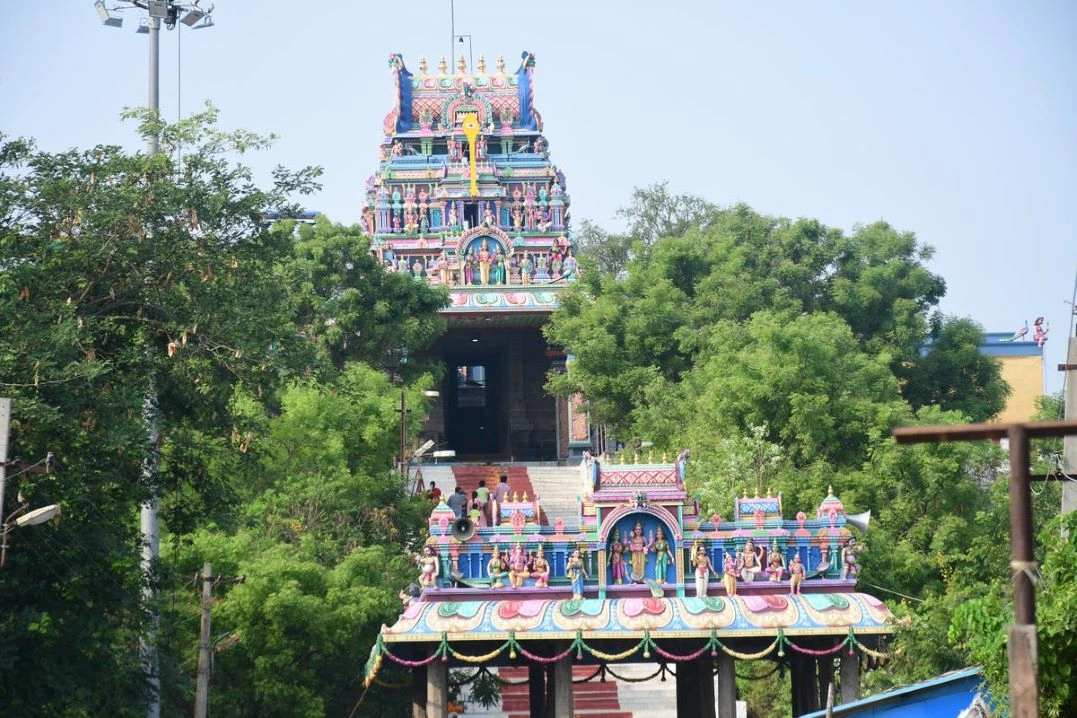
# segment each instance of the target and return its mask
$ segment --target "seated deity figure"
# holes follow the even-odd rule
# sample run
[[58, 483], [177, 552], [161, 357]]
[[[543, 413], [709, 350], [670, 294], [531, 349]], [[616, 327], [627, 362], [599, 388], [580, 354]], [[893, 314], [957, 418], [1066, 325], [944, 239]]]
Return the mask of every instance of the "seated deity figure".
[[434, 552], [432, 547], [426, 546], [418, 560], [420, 571], [419, 583], [424, 588], [437, 588], [437, 582], [439, 574], [439, 561]]
[[778, 582], [782, 580], [785, 568], [782, 556], [776, 540], [774, 540], [768, 553], [768, 564], [767, 573], [771, 582]]
[[525, 580], [529, 575], [527, 568], [527, 555], [521, 544], [517, 543], [510, 552], [509, 567], [509, 575], [510, 583], [513, 588], [519, 588], [523, 586]]
[[544, 550], [541, 544], [537, 548], [536, 553], [533, 559], [530, 574], [535, 580], [535, 586], [538, 588], [544, 588], [548, 586], [548, 582], [550, 570], [550, 566], [544, 555]]
[[494, 545], [492, 556], [487, 566], [487, 572], [490, 579], [490, 588], [500, 588], [504, 586], [504, 581], [508, 572], [508, 566], [501, 553], [499, 547]]
[[741, 579], [747, 583], [753, 582], [757, 574], [761, 569], [762, 549], [756, 549], [753, 539], [749, 538], [746, 543], [740, 557], [741, 565]]

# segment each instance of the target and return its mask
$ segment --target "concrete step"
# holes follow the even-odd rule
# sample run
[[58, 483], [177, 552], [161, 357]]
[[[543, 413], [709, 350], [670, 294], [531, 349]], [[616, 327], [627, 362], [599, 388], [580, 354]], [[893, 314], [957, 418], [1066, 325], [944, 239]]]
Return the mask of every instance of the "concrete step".
[[579, 522], [579, 498], [584, 488], [584, 479], [583, 470], [579, 467], [529, 467], [528, 472], [530, 479], [542, 501], [543, 508], [549, 519], [551, 525], [558, 518], [564, 519], [566, 527], [566, 533], [578, 531]]

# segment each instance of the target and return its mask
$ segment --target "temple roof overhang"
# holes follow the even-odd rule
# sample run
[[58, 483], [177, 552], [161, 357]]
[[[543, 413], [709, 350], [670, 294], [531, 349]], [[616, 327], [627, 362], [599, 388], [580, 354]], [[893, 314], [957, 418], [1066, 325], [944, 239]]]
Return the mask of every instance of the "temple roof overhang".
[[382, 639], [386, 643], [440, 642], [444, 637], [450, 641], [505, 641], [512, 634], [516, 640], [573, 640], [579, 631], [587, 639], [640, 639], [646, 634], [653, 639], [708, 639], [714, 631], [719, 639], [740, 638], [774, 639], [779, 629], [787, 636], [833, 636], [890, 634], [893, 615], [881, 600], [864, 593], [808, 593], [792, 595], [764, 594], [737, 596], [594, 599], [515, 599], [508, 597], [482, 601], [422, 601], [411, 604], [392, 627], [383, 628]]

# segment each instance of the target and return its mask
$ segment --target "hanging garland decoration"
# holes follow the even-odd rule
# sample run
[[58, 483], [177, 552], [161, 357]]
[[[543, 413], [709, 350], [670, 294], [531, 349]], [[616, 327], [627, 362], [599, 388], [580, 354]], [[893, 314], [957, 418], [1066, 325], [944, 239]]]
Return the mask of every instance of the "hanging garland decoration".
[[798, 646], [787, 639], [784, 635], [783, 631], [779, 629], [778, 634], [781, 641], [795, 651], [802, 654], [816, 657], [820, 657], [835, 654], [843, 648], [850, 640], [851, 634], [832, 648], [819, 650], [805, 648]]
[[[456, 681], [449, 681], [449, 686], [457, 688], [467, 685], [475, 681], [484, 674], [488, 674], [492, 675], [487, 667], [483, 666], [480, 666], [473, 675], [464, 679]], [[502, 680], [501, 683], [508, 683]]]
[[735, 677], [745, 680], [752, 680], [764, 678], [771, 676], [781, 668], [781, 664], [776, 661], [772, 669], [762, 674], [756, 675], [747, 675], [739, 673], [735, 673]]
[[[636, 683], [648, 681], [658, 676], [662, 673], [667, 670], [665, 664], [661, 664], [658, 670], [648, 676], [640, 678], [633, 678], [621, 676], [615, 673], [612, 669], [607, 666], [605, 670], [618, 681], [629, 683]], [[665, 680], [664, 676], [662, 680]]]
[[411, 682], [406, 682], [392, 683], [386, 682], [376, 677], [372, 681], [381, 687], [389, 689], [399, 689], [412, 686]]
[[886, 659], [890, 657], [889, 653], [874, 650], [869, 648], [858, 640], [850, 627], [848, 636], [846, 640], [850, 645], [850, 652], [852, 652], [854, 647], [869, 656], [876, 659]]
[[[364, 685], [369, 686], [374, 680], [381, 666], [383, 656], [406, 668], [424, 667], [440, 657], [443, 662], [448, 662], [450, 656], [465, 663], [484, 664], [492, 661], [508, 649], [510, 659], [516, 659], [519, 654], [530, 661], [543, 665], [556, 663], [575, 652], [577, 660], [582, 660], [584, 652], [605, 663], [617, 663], [642, 651], [643, 659], [650, 659], [652, 650], [667, 661], [678, 663], [696, 660], [708, 652], [714, 658], [719, 650], [738, 660], [753, 661], [765, 658], [776, 650], [778, 659], [785, 656], [785, 646], [801, 654], [818, 657], [834, 655], [847, 645], [851, 655], [857, 650], [875, 659], [887, 659], [890, 654], [869, 648], [859, 641], [850, 627], [846, 638], [832, 648], [816, 650], [797, 645], [788, 639], [780, 627], [773, 642], [757, 653], [738, 652], [725, 645], [718, 639], [716, 630], [712, 629], [706, 643], [698, 650], [688, 654], [678, 655], [662, 648], [655, 642], [648, 629], [637, 644], [621, 652], [607, 653], [590, 645], [583, 639], [582, 630], [577, 630], [574, 639], [566, 649], [556, 655], [547, 657], [528, 651], [517, 640], [514, 632], [510, 632], [508, 640], [490, 652], [480, 655], [467, 655], [449, 646], [447, 634], [443, 632], [437, 649], [427, 658], [413, 661], [401, 658], [391, 653], [379, 634], [365, 667]], [[651, 679], [626, 679], [609, 672], [616, 678], [628, 682]], [[597, 670], [594, 675], [574, 682], [587, 682], [599, 674]], [[675, 675], [671, 665], [653, 674], [665, 670]], [[502, 681], [509, 686], [518, 682]], [[465, 682], [472, 682], [481, 672]]]
[[577, 679], [573, 679], [572, 682], [577, 684], [582, 683], [590, 682], [598, 676], [603, 672], [603, 666], [599, 665], [594, 672], [589, 676], [585, 678]]
[[477, 664], [487, 663], [495, 658], [503, 652], [511, 644], [507, 641], [492, 651], [486, 654], [475, 656], [469, 656], [461, 653], [449, 646], [449, 652], [457, 659], [468, 663]]

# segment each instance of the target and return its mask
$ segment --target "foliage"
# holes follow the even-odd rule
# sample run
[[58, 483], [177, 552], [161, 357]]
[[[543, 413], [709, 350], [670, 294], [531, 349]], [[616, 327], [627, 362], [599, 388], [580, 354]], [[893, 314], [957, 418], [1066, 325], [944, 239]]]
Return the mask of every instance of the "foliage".
[[921, 354], [899, 368], [898, 374], [904, 384], [903, 394], [914, 408], [935, 404], [943, 409], [961, 411], [973, 421], [985, 421], [997, 415], [1003, 408], [1010, 390], [1000, 376], [995, 359], [979, 351], [983, 336], [983, 328], [971, 320], [938, 316], [933, 319], [929, 344]]
[[[290, 196], [312, 190], [318, 169], [276, 170], [272, 188], [260, 189], [236, 155], [268, 146], [268, 138], [217, 130], [212, 108], [175, 126], [139, 113], [143, 133], [160, 133], [162, 153], [150, 157], [107, 146], [49, 154], [20, 139], [0, 141], [0, 393], [13, 396], [12, 453], [36, 459], [55, 453], [52, 474], [27, 474], [11, 481], [8, 497], [36, 506], [60, 502], [64, 521], [15, 533], [0, 585], [6, 601], [0, 619], [0, 691], [11, 708], [35, 715], [144, 715], [148, 689], [138, 649], [150, 607], [163, 612], [159, 637], [164, 713], [189, 714], [198, 622], [191, 602], [144, 604], [141, 592], [148, 584], [171, 590], [174, 601], [206, 560], [224, 575], [248, 575], [249, 583], [228, 590], [219, 585], [216, 622], [234, 644], [219, 657], [213, 704], [276, 715], [347, 714], [357, 699], [353, 660], [398, 609], [398, 576], [411, 571], [406, 549], [416, 542], [422, 508], [390, 468], [398, 437], [396, 407], [401, 391], [419, 408], [431, 378], [405, 359], [440, 331], [441, 292], [376, 270], [360, 232], [321, 221], [309, 228], [265, 221], [268, 213], [294, 214]], [[143, 578], [139, 569], [138, 508], [150, 493], [148, 465], [156, 460], [165, 554], [156, 574]], [[293, 639], [302, 631], [316, 637], [317, 657]], [[372, 697], [390, 712], [400, 697]], [[172, 159], [179, 143], [185, 148], [182, 171]], [[150, 417], [160, 439], [149, 441]]]

